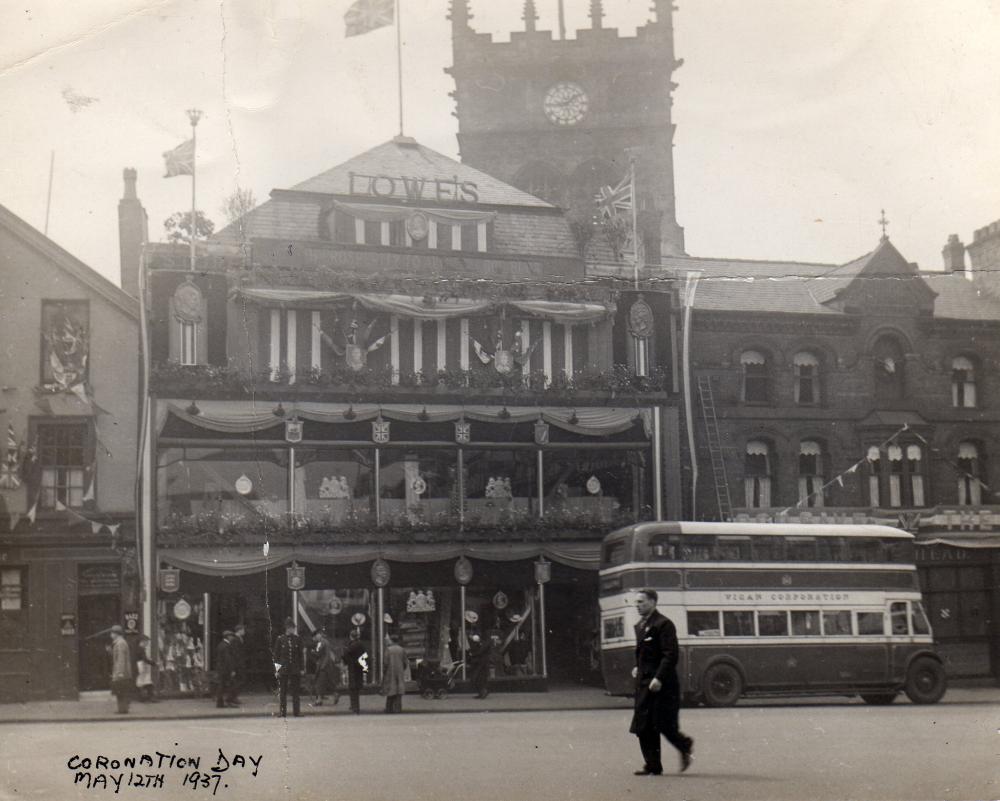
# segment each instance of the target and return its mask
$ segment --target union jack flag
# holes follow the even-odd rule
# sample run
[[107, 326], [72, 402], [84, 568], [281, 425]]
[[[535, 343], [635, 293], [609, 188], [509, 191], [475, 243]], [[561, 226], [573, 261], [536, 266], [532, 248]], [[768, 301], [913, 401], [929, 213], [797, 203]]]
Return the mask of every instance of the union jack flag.
[[614, 187], [609, 185], [603, 186], [595, 196], [595, 201], [598, 207], [598, 212], [601, 217], [614, 217], [623, 212], [631, 212], [633, 200], [632, 195], [633, 177], [631, 169], [622, 180]]
[[20, 469], [20, 462], [17, 451], [13, 450], [8, 450], [2, 463], [0, 463], [0, 489], [18, 489], [22, 484]]
[[345, 13], [345, 20], [346, 28], [345, 37], [349, 37], [363, 34], [381, 27], [392, 25], [394, 21], [394, 0], [356, 0]]

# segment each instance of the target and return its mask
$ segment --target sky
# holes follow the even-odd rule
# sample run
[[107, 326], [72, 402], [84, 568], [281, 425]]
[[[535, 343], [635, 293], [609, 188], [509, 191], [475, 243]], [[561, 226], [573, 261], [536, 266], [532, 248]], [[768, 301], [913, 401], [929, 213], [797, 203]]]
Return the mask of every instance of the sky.
[[[685, 63], [675, 75], [675, 163], [678, 218], [693, 256], [843, 263], [872, 250], [878, 242], [880, 211], [885, 209], [890, 237], [906, 258], [929, 270], [941, 267], [941, 249], [951, 232], [970, 243], [974, 230], [1000, 218], [1000, 0], [675, 0], [676, 51]], [[40, 230], [45, 229], [50, 160], [54, 163], [48, 233], [56, 242], [116, 283], [119, 275], [117, 213], [125, 166], [138, 169], [138, 193], [149, 214], [151, 240], [163, 239], [163, 219], [190, 206], [190, 178], [163, 179], [163, 154], [190, 136], [186, 108], [205, 112], [198, 129], [198, 206], [223, 227], [222, 200], [238, 187], [251, 189], [261, 203], [273, 188], [290, 187], [394, 136], [397, 125], [395, 33], [390, 28], [345, 40], [342, 16], [353, 0], [43, 0], [0, 3], [0, 203]], [[446, 155], [457, 156], [452, 79], [442, 71], [451, 63], [448, 0], [401, 0], [406, 133]], [[472, 0], [473, 27], [500, 40], [521, 26], [521, 0]], [[649, 18], [650, 0], [605, 0], [606, 23], [629, 35]], [[565, 0], [569, 32], [588, 25], [589, 0]], [[540, 29], [556, 28], [556, 0], [537, 0]]]

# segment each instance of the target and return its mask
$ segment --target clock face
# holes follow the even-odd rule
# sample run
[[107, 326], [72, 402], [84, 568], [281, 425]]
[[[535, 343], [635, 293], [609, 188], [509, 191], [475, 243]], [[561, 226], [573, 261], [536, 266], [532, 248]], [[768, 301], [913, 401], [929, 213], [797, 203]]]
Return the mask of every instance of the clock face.
[[582, 120], [589, 107], [589, 99], [581, 86], [571, 82], [561, 82], [552, 86], [546, 93], [543, 104], [544, 111], [551, 122], [557, 125], [574, 125]]

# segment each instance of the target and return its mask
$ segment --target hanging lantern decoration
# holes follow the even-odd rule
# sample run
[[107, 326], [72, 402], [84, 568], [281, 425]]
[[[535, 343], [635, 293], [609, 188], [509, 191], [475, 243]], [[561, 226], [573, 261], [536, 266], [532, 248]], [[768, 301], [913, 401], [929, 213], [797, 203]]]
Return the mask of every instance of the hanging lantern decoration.
[[293, 590], [301, 590], [305, 588], [305, 567], [293, 562], [292, 565], [286, 568], [287, 578], [287, 588]]
[[473, 578], [474, 572], [472, 563], [463, 554], [456, 562], [454, 568], [454, 575], [457, 582], [461, 585], [465, 586], [469, 584]]

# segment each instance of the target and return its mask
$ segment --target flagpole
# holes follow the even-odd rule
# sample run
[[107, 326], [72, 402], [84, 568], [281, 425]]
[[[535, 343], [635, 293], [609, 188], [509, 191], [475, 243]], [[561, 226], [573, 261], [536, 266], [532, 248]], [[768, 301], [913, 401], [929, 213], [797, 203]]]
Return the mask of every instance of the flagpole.
[[54, 150], [52, 150], [50, 154], [50, 166], [47, 196], [46, 207], [45, 224], [43, 233], [46, 237], [48, 235], [52, 192], [54, 168]]
[[403, 95], [403, 79], [402, 66], [401, 43], [401, 24], [400, 5], [399, 0], [395, 0], [396, 23], [397, 33], [397, 60], [398, 82], [399, 120], [399, 136], [404, 136], [404, 118]]
[[639, 233], [637, 223], [638, 216], [637, 214], [638, 200], [636, 192], [636, 185], [635, 154], [632, 150], [629, 155], [630, 157], [630, 173], [633, 239], [634, 265], [634, 286], [637, 291], [639, 288]]
[[197, 230], [196, 223], [197, 219], [196, 204], [196, 128], [202, 114], [201, 110], [195, 109], [190, 109], [187, 111], [192, 129], [192, 200], [191, 223], [190, 246], [190, 269], [193, 273], [196, 267], [196, 236]]

